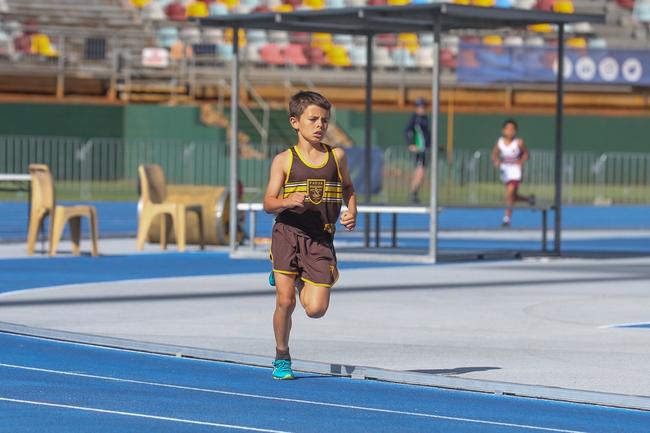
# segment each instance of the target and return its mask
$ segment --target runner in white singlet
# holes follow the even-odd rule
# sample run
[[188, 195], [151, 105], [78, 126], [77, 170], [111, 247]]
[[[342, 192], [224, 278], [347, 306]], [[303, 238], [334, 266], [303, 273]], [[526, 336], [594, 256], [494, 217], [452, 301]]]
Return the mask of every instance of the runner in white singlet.
[[533, 207], [535, 203], [535, 195], [523, 196], [517, 191], [522, 180], [523, 167], [529, 157], [529, 153], [524, 144], [523, 139], [517, 137], [517, 123], [513, 120], [506, 120], [503, 125], [502, 134], [495, 145], [492, 152], [492, 158], [495, 168], [499, 169], [502, 182], [506, 187], [506, 207], [502, 225], [506, 227], [510, 226], [513, 207], [516, 201], [526, 201]]

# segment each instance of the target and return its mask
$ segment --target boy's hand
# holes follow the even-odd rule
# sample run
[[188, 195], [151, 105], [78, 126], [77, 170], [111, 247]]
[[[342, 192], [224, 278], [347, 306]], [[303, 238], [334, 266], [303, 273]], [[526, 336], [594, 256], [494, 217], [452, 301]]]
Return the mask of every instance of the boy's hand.
[[351, 212], [349, 211], [345, 211], [341, 216], [340, 221], [342, 225], [346, 228], [346, 230], [350, 231], [354, 229], [356, 225], [356, 213]]
[[291, 194], [283, 200], [283, 207], [288, 209], [293, 208], [300, 207], [304, 207], [304, 201], [306, 197], [305, 193], [296, 192]]
[[412, 152], [414, 153], [418, 151], [418, 149], [416, 145], [414, 144], [409, 144], [408, 148], [410, 152]]

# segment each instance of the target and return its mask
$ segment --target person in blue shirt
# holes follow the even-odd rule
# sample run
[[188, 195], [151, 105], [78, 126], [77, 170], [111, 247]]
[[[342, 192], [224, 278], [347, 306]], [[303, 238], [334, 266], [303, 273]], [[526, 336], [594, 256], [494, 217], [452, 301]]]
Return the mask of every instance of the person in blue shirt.
[[427, 101], [420, 97], [415, 100], [415, 111], [410, 118], [405, 129], [405, 136], [409, 151], [413, 153], [415, 158], [415, 169], [412, 179], [410, 189], [410, 200], [414, 203], [420, 203], [419, 192], [425, 177], [426, 157], [426, 152], [430, 150], [431, 140], [428, 117], [426, 114]]

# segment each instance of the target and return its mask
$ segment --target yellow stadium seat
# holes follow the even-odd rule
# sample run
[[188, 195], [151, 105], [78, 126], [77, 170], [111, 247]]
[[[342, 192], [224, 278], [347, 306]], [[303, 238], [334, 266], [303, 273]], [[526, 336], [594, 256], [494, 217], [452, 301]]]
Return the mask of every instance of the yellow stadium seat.
[[313, 47], [322, 49], [325, 53], [329, 52], [333, 45], [332, 34], [328, 33], [313, 33], [312, 35], [311, 46]]
[[567, 47], [577, 49], [582, 49], [587, 48], [587, 42], [585, 38], [577, 37], [572, 37], [574, 38], [569, 38], [566, 43]]
[[332, 45], [327, 55], [327, 59], [329, 63], [333, 66], [342, 67], [347, 67], [351, 66], [351, 62], [345, 47], [338, 45]]
[[561, 13], [572, 14], [575, 12], [575, 8], [571, 0], [558, 0], [554, 2], [553, 7], [553, 11], [557, 13]]
[[400, 33], [398, 36], [398, 45], [406, 48], [413, 56], [419, 47], [418, 36], [414, 33]]
[[[246, 37], [246, 33], [244, 29], [239, 29], [238, 35], [239, 37], [239, 43], [240, 47], [242, 47], [246, 45], [247, 41]], [[233, 37], [233, 32], [232, 28], [227, 28], [224, 33], [224, 41], [227, 43], [232, 43]]]
[[312, 9], [321, 9], [325, 8], [325, 1], [323, 0], [304, 0], [304, 3], [303, 1], [304, 6], [308, 7]]
[[153, 0], [131, 0], [131, 4], [135, 7], [141, 9], [148, 5]]
[[274, 12], [285, 13], [293, 12], [294, 9], [292, 5], [290, 4], [281, 4], [279, 5], [272, 8], [272, 9]]
[[208, 7], [206, 3], [201, 1], [195, 1], [189, 5], [187, 9], [186, 13], [188, 17], [208, 17], [209, 13]]
[[475, 6], [484, 7], [494, 7], [495, 4], [495, 0], [472, 0], [472, 4]]
[[42, 33], [38, 33], [31, 36], [31, 54], [38, 55], [48, 57], [58, 57], [58, 52], [54, 49], [48, 36]]
[[239, 4], [239, 0], [219, 0], [219, 3], [225, 4], [228, 8], [230, 10], [238, 6]]
[[503, 44], [503, 40], [501, 36], [499, 35], [487, 35], [483, 37], [482, 41], [484, 45], [489, 46], [502, 46]]
[[412, 2], [409, 0], [388, 0], [387, 3], [388, 5], [393, 6], [401, 6], [410, 4]]
[[553, 32], [553, 27], [552, 25], [547, 23], [542, 23], [544, 24], [536, 24], [528, 26], [528, 29], [533, 32], [538, 33], [549, 33]]
[[464, 5], [469, 5], [471, 4], [471, 0], [453, 0], [454, 5], [455, 4]]

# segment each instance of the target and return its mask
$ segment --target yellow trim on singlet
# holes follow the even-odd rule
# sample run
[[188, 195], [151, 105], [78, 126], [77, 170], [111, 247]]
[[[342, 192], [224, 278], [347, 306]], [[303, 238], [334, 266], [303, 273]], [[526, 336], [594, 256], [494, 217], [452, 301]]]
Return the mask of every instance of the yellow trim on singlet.
[[321, 164], [322, 165], [312, 165], [311, 163], [307, 162], [305, 158], [304, 159], [300, 152], [297, 145], [295, 146], [294, 147], [296, 153], [303, 164], [310, 168], [317, 169], [323, 168], [329, 161], [329, 153], [327, 145], [323, 145], [326, 151], [326, 156], [324, 160]]
[[293, 162], [293, 151], [292, 153], [289, 149], [290, 160], [289, 162], [289, 166], [285, 179], [285, 186], [288, 182], [289, 178]]
[[343, 181], [340, 169], [338, 160], [334, 151], [334, 149], [331, 149], [331, 150], [336, 167], [340, 182], [342, 183]]

